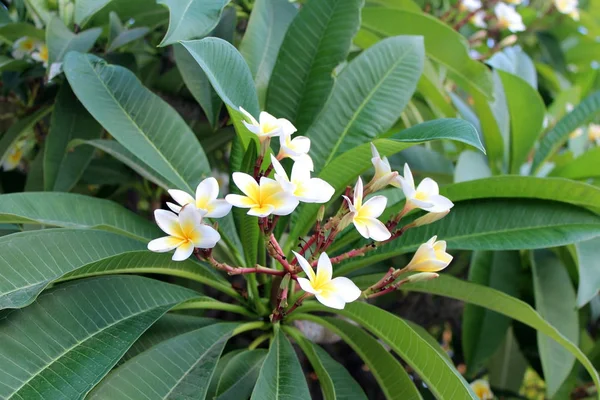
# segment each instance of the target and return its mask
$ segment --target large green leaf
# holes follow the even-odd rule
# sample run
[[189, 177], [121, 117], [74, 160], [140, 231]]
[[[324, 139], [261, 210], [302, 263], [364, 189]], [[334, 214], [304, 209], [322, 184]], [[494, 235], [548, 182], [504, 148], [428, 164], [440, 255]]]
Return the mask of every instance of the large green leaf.
[[600, 168], [597, 167], [600, 165], [600, 147], [596, 147], [587, 150], [581, 155], [572, 161], [557, 167], [551, 171], [549, 175], [571, 179], [581, 180], [600, 177]]
[[600, 237], [577, 243], [574, 246], [575, 253], [577, 260], [579, 275], [579, 281], [577, 293], [577, 306], [582, 307], [595, 297], [600, 289], [600, 263], [598, 263], [600, 255]]
[[41, 40], [45, 40], [45, 33], [42, 29], [37, 29], [34, 25], [26, 22], [12, 22], [7, 24], [3, 24], [0, 27], [0, 36], [10, 42], [13, 42], [24, 36], [29, 36]]
[[322, 392], [325, 400], [348, 399], [366, 400], [367, 398], [364, 392], [358, 383], [352, 377], [345, 367], [336, 361], [323, 349], [302, 336], [298, 330], [292, 329], [286, 331], [291, 335], [307, 357], [315, 371], [318, 377]]
[[74, 22], [80, 26], [83, 26], [87, 20], [109, 3], [112, 1], [110, 0], [79, 0], [75, 2], [74, 17]]
[[41, 108], [28, 116], [20, 119], [11, 126], [0, 138], [0, 161], [2, 161], [8, 154], [14, 144], [21, 138], [31, 133], [34, 126], [52, 110], [52, 107], [46, 107]]
[[116, 13], [122, 21], [132, 20], [134, 27], [147, 26], [152, 28], [168, 24], [168, 9], [155, 1], [157, 0], [108, 0], [88, 0], [99, 4], [104, 4], [101, 8], [94, 11], [92, 16], [83, 22], [84, 24], [88, 23], [94, 26], [104, 26], [109, 19], [110, 13]]
[[75, 51], [84, 53], [90, 50], [102, 32], [102, 28], [94, 28], [75, 34], [68, 29], [60, 18], [55, 16], [50, 21], [46, 28], [46, 43], [48, 47], [48, 61], [49, 65], [63, 61], [66, 54], [70, 51]]
[[[579, 343], [579, 323], [578, 312], [575, 306], [576, 298], [575, 290], [571, 284], [567, 270], [558, 257], [549, 250], [539, 250], [532, 253], [532, 270], [536, 309], [540, 316], [559, 331], [563, 336], [575, 345]], [[548, 395], [551, 399], [570, 373], [575, 361], [575, 356], [567, 349], [549, 337], [538, 331], [538, 347]]]
[[463, 281], [446, 275], [443, 275], [432, 281], [403, 285], [404, 290], [436, 294], [456, 299], [490, 309], [519, 321], [535, 329], [551, 338], [564, 347], [581, 362], [595, 382], [596, 386], [600, 386], [600, 377], [595, 368], [580, 349], [540, 316], [531, 306], [502, 292], [480, 285]]
[[259, 376], [251, 396], [251, 400], [292, 399], [309, 399], [310, 395], [305, 377], [298, 359], [292, 346], [282, 331], [278, 329], [270, 346], [269, 351], [261, 368]]
[[532, 150], [541, 132], [546, 112], [544, 102], [536, 89], [532, 87], [526, 82], [518, 76], [503, 71], [499, 71], [507, 101], [508, 109], [510, 113], [510, 126], [511, 124], [510, 147], [511, 151], [510, 158], [510, 173], [518, 173], [522, 164], [526, 162], [529, 154]]
[[506, 47], [501, 51], [494, 54], [487, 62], [487, 64], [495, 68], [509, 73], [518, 76], [528, 83], [532, 88], [537, 89], [537, 73], [533, 62], [529, 56], [524, 52], [520, 46]]
[[490, 386], [518, 393], [522, 385], [523, 379], [529, 364], [521, 352], [513, 331], [512, 327], [509, 327], [504, 341], [499, 349], [490, 359], [488, 364], [489, 378]]
[[0, 222], [7, 223], [37, 224], [71, 228], [82, 228], [106, 230], [128, 236], [141, 241], [147, 241], [161, 235], [161, 231], [152, 223], [111, 201], [77, 194], [36, 192], [29, 193], [15, 193], [0, 195]]
[[286, 0], [256, 0], [253, 7], [245, 34], [239, 48], [249, 67], [256, 84], [260, 105], [264, 106], [266, 98], [266, 93], [270, 78], [278, 55], [279, 49], [284, 39], [287, 30], [297, 13], [297, 9], [294, 4]]
[[[382, 37], [400, 35], [418, 35], [423, 36], [428, 57], [437, 62], [447, 67], [453, 79], [466, 89], [475, 90], [488, 97], [492, 90], [491, 76], [486, 66], [480, 62], [473, 60], [468, 53], [469, 47], [466, 39], [459, 33], [436, 17], [417, 11], [410, 11], [406, 9], [393, 9], [378, 7], [368, 7], [363, 9], [362, 16], [362, 26], [368, 30]], [[364, 46], [359, 39], [358, 44]], [[372, 40], [365, 44], [370, 45]]]
[[26, 69], [31, 65], [27, 61], [23, 60], [19, 60], [4, 56], [0, 56], [0, 71], [14, 71], [19, 72]]
[[120, 32], [110, 43], [106, 51], [108, 53], [112, 52], [145, 36], [149, 32], [149, 28], [145, 27], [138, 27], [140, 28], [126, 29]]
[[139, 336], [155, 321], [168, 310], [182, 301], [195, 297], [196, 293], [188, 289], [141, 277], [122, 276], [89, 279], [55, 287], [39, 298], [37, 302], [25, 309], [13, 311], [4, 316], [0, 329], [0, 336], [3, 344], [0, 348], [0, 394], [1, 398], [46, 399], [82, 398], [113, 366]]
[[204, 177], [211, 173], [206, 156], [194, 134], [180, 116], [167, 103], [144, 87], [132, 72], [122, 67], [109, 65], [98, 57], [71, 52], [65, 57], [64, 69], [73, 90], [85, 107], [110, 134], [147, 165], [152, 168], [176, 187], [191, 192]]
[[[510, 323], [510, 319], [503, 315], [468, 303], [464, 308], [462, 327], [462, 345], [469, 376], [474, 376], [483, 365], [496, 351], [505, 339]], [[519, 291], [519, 281], [521, 266], [519, 251], [481, 251], [474, 253], [469, 271], [469, 280], [504, 292], [512, 296], [517, 296]]]
[[31, 13], [39, 18], [44, 24], [48, 24], [55, 14], [55, 12], [50, 11], [50, 6], [46, 0], [23, 0], [27, 8]]
[[[467, 383], [448, 358], [444, 357], [406, 323], [401, 319], [394, 315], [373, 305], [360, 302], [355, 302], [347, 305], [344, 309], [336, 312], [358, 323], [370, 331], [387, 345], [415, 370], [426, 383], [428, 387], [436, 397], [444, 399], [460, 398], [465, 399], [478, 399]], [[299, 310], [303, 312], [326, 311], [331, 312], [331, 309], [313, 302], [303, 304]]]
[[573, 110], [559, 121], [542, 139], [533, 159], [532, 171], [537, 171], [545, 161], [567, 141], [570, 133], [574, 131], [577, 127], [581, 126], [590, 121], [593, 117], [597, 115], [600, 110], [600, 90], [590, 95], [577, 105]]
[[[390, 156], [417, 144], [431, 140], [448, 139], [462, 142], [483, 150], [478, 134], [474, 127], [466, 121], [457, 119], [441, 119], [423, 123], [399, 132], [387, 138], [376, 139], [372, 142], [377, 148], [382, 156]], [[354, 183], [358, 175], [363, 173], [372, 168], [370, 144], [363, 144], [338, 156], [322, 170], [319, 176], [334, 187], [337, 195], [341, 194], [347, 185]], [[292, 217], [296, 217], [291, 227], [290, 239], [285, 244], [286, 253], [293, 248], [295, 238], [305, 235], [313, 224], [320, 206], [308, 204], [300, 207]]]
[[263, 349], [243, 351], [235, 355], [225, 367], [219, 377], [215, 393], [215, 399], [224, 400], [229, 400], [246, 399], [250, 397], [259, 375], [260, 370], [267, 355], [267, 351]]
[[217, 24], [225, 7], [229, 2], [229, 0], [159, 0], [158, 3], [168, 7], [170, 13], [168, 30], [159, 46], [164, 46], [175, 43], [179, 41], [200, 38], [207, 35]]
[[291, 24], [281, 46], [269, 85], [266, 108], [272, 114], [280, 118], [285, 118], [293, 122], [300, 132], [304, 132], [313, 121], [326, 101], [334, 82], [333, 71], [339, 64], [346, 60], [352, 40], [360, 25], [360, 10], [364, 0], [311, 0], [302, 7], [298, 15]]
[[367, 142], [390, 129], [397, 120], [414, 92], [423, 68], [424, 51], [422, 39], [418, 37], [394, 37], [383, 40], [362, 53], [343, 69], [336, 80], [330, 96], [314, 123], [305, 134], [312, 140], [311, 152], [315, 166], [315, 171], [319, 171], [338, 155]]
[[102, 133], [102, 128], [79, 102], [68, 85], [64, 84], [60, 89], [57, 97], [48, 135], [45, 141], [44, 162], [44, 187], [46, 191], [70, 191], [84, 173], [93, 156], [94, 149], [88, 147], [67, 151], [69, 142], [76, 138], [83, 140], [99, 139]]
[[0, 248], [2, 248], [2, 258], [0, 258], [0, 268], [3, 272], [3, 278], [0, 282], [0, 309], [24, 307], [33, 301], [38, 294], [50, 283], [67, 273], [90, 263], [109, 257], [129, 251], [142, 249], [146, 246], [138, 241], [108, 232], [89, 230], [65, 229], [50, 229], [46, 230], [29, 231], [0, 237]]
[[121, 398], [157, 398], [168, 399], [191, 398], [204, 398], [213, 373], [219, 358], [227, 341], [239, 325], [235, 323], [218, 323], [174, 337], [155, 346], [133, 358], [114, 370], [95, 387], [87, 398], [94, 399]]

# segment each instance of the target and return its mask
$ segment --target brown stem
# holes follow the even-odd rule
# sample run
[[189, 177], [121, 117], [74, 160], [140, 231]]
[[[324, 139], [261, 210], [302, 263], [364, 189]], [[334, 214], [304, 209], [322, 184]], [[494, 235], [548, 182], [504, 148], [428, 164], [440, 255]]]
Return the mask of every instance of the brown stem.
[[[265, 274], [279, 276], [283, 276], [288, 272], [284, 271], [281, 271], [261, 266], [257, 264], [256, 266], [251, 268], [237, 267], [233, 267], [225, 263], [221, 263], [214, 259], [211, 255], [203, 257], [200, 252], [194, 252], [194, 254], [198, 260], [203, 261], [208, 261], [211, 265], [217, 269], [227, 272], [228, 275], [238, 275], [255, 273], [258, 274], [260, 273]], [[291, 277], [295, 279], [295, 275]]]
[[269, 252], [273, 258], [274, 258], [284, 267], [285, 271], [280, 271], [284, 273], [290, 273], [295, 280], [295, 268], [289, 263], [284, 255], [282, 250], [279, 244], [272, 233], [269, 238], [269, 243], [273, 250]]
[[285, 311], [285, 315], [289, 315], [290, 314], [301, 305], [304, 300], [309, 297], [313, 295], [309, 293], [304, 293], [301, 297], [297, 299], [295, 303], [289, 309]]

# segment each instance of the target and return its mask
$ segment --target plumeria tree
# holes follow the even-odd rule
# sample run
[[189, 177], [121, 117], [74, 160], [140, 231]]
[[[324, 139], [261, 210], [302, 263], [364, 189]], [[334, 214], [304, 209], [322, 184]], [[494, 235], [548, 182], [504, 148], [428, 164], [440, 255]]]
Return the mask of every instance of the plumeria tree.
[[0, 398], [15, 399], [379, 399], [597, 398], [599, 394], [597, 327], [600, 281], [597, 265], [600, 231], [600, 101], [598, 0], [541, 2], [478, 0], [439, 2], [415, 0], [2, 0], [0, 12]]

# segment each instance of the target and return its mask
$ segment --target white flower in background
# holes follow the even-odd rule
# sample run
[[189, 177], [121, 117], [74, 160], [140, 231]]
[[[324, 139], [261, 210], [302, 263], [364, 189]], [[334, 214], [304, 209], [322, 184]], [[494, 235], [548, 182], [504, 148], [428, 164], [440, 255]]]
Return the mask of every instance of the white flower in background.
[[230, 180], [230, 175], [227, 173], [214, 169], [211, 171], [211, 175], [216, 179], [222, 194], [227, 194], [227, 192]]
[[391, 234], [383, 223], [377, 219], [384, 211], [387, 204], [387, 198], [383, 196], [373, 196], [363, 204], [363, 184], [361, 178], [359, 177], [355, 186], [353, 202], [352, 203], [348, 197], [344, 196], [350, 210], [350, 216], [355, 227], [362, 236], [366, 238], [370, 238], [377, 241], [382, 241], [390, 238]]
[[235, 172], [232, 176], [234, 182], [239, 189], [243, 192], [245, 196], [234, 194], [230, 194], [226, 196], [226, 201], [232, 205], [237, 207], [250, 209], [247, 214], [259, 217], [265, 217], [272, 214], [281, 216], [290, 214], [298, 206], [299, 202], [292, 194], [284, 190], [282, 186], [276, 181], [265, 177], [261, 177], [260, 184], [251, 176], [247, 174], [239, 172]]
[[26, 36], [20, 38], [14, 42], [13, 47], [12, 54], [13, 58], [18, 59], [22, 59], [30, 55], [37, 49], [39, 42], [37, 39], [30, 37]]
[[477, 379], [479, 380], [474, 381], [470, 384], [472, 391], [477, 395], [480, 400], [493, 400], [494, 395], [490, 388], [488, 381], [481, 379]]
[[257, 135], [260, 141], [263, 142], [269, 138], [282, 135], [290, 135], [297, 131], [291, 122], [283, 118], [276, 118], [270, 114], [264, 111], [260, 113], [258, 121], [248, 112], [241, 107], [239, 109], [250, 122], [242, 121], [248, 130]]
[[600, 145], [600, 125], [596, 124], [590, 124], [588, 127], [588, 137], [590, 141], [594, 141], [597, 143], [596, 144]]
[[193, 252], [195, 248], [213, 248], [220, 239], [219, 233], [213, 228], [207, 225], [202, 224], [202, 217], [200, 212], [192, 206], [186, 206], [181, 211], [179, 215], [166, 210], [155, 210], [155, 218], [158, 225], [168, 236], [152, 240], [148, 245], [148, 249], [155, 252], [166, 252], [176, 249], [172, 258], [175, 261], [182, 261], [188, 258]]
[[387, 157], [381, 157], [373, 143], [371, 143], [372, 156], [371, 160], [375, 170], [375, 173], [372, 180], [369, 184], [371, 192], [374, 192], [390, 184], [397, 187], [401, 187], [397, 179], [399, 173], [391, 170], [391, 167]]
[[577, 10], [578, 6], [578, 0], [554, 0], [554, 4], [556, 8], [560, 13], [565, 14], [571, 14], [572, 12]]
[[507, 5], [503, 3], [499, 3], [495, 6], [494, 10], [497, 20], [498, 27], [501, 29], [507, 29], [512, 32], [517, 32], [524, 31], [526, 28], [523, 23], [521, 15], [512, 7]]
[[577, 9], [575, 9], [569, 13], [568, 14], [574, 21], [578, 21], [580, 20], [580, 16], [579, 9], [575, 8]]
[[0, 165], [4, 171], [12, 170], [18, 167], [22, 160], [25, 155], [35, 146], [35, 142], [29, 137], [25, 137], [15, 142], [9, 149], [5, 157], [1, 161]]
[[329, 201], [335, 192], [335, 189], [325, 181], [319, 178], [311, 178], [311, 171], [310, 166], [303, 161], [296, 161], [292, 167], [291, 178], [288, 178], [286, 171], [275, 157], [271, 154], [271, 159], [274, 168], [276, 180], [284, 190], [296, 197], [299, 201], [307, 203], [325, 203]]
[[482, 4], [480, 0], [462, 0], [460, 4], [459, 8], [461, 12], [467, 11], [471, 12], [479, 9], [482, 8]]
[[437, 272], [447, 267], [454, 258], [446, 252], [446, 241], [436, 241], [437, 236], [433, 236], [429, 241], [420, 245], [412, 259], [406, 267], [408, 271], [425, 272]]
[[419, 208], [425, 211], [437, 213], [446, 212], [455, 205], [447, 198], [439, 194], [439, 188], [436, 182], [430, 178], [423, 179], [419, 185], [415, 188], [414, 178], [407, 163], [404, 167], [404, 177], [399, 177], [406, 200], [406, 204], [405, 208], [407, 212], [415, 208]]
[[43, 63], [43, 66], [46, 67], [48, 66], [48, 56], [49, 58], [48, 50], [47, 46], [45, 44], [39, 46], [36, 51], [31, 54], [32, 59], [39, 62]]
[[337, 277], [332, 280], [332, 265], [327, 253], [321, 253], [318, 262], [316, 274], [306, 259], [297, 253], [293, 252], [301, 267], [306, 274], [307, 278], [298, 278], [298, 283], [303, 290], [308, 293], [314, 294], [317, 300], [325, 306], [336, 309], [344, 309], [346, 303], [352, 302], [359, 298], [361, 294], [361, 290], [349, 279], [345, 277]]
[[472, 24], [476, 27], [484, 29], [488, 27], [485, 21], [486, 14], [484, 11], [480, 11], [476, 13], [475, 13], [471, 19], [470, 20]]
[[180, 212], [182, 206], [190, 204], [194, 205], [205, 217], [214, 218], [219, 218], [223, 217], [229, 213], [231, 209], [231, 205], [223, 199], [217, 199], [219, 192], [219, 184], [215, 178], [211, 177], [200, 182], [196, 189], [195, 198], [182, 190], [172, 189], [168, 191], [171, 196], [180, 206], [167, 202], [167, 206], [176, 213]]
[[506, 3], [516, 6], [521, 4], [523, 0], [506, 0]]
[[287, 134], [285, 133], [279, 136], [280, 142], [280, 149], [276, 159], [281, 160], [285, 158], [290, 158], [297, 162], [301, 161], [310, 168], [310, 172], [314, 170], [313, 162], [308, 153], [309, 152], [311, 143], [309, 138], [302, 136], [298, 136], [292, 139], [292, 134]]

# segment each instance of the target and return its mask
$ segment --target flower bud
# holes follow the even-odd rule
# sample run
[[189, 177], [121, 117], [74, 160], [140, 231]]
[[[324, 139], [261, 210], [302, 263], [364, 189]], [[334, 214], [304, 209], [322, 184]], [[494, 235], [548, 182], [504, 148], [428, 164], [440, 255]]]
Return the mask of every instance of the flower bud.
[[406, 281], [411, 283], [425, 281], [431, 280], [439, 277], [439, 274], [431, 272], [422, 272], [410, 276], [406, 278]]
[[351, 211], [347, 214], [343, 216], [341, 220], [337, 226], [337, 231], [340, 232], [342, 231], [353, 222], [354, 217], [356, 213]]
[[501, 41], [498, 46], [501, 48], [502, 48], [513, 45], [514, 44], [517, 42], [517, 35], [516, 35], [513, 34], [508, 36]]
[[427, 272], [437, 272], [447, 267], [452, 260], [454, 258], [446, 252], [446, 241], [436, 241], [437, 236], [433, 236], [430, 240], [419, 247], [412, 259], [405, 269], [408, 271]]
[[406, 227], [416, 227], [425, 225], [430, 224], [439, 220], [445, 217], [449, 212], [449, 210], [447, 211], [436, 213], [432, 212], [428, 213], [412, 222]]
[[317, 216], [317, 221], [321, 222], [322, 221], [323, 221], [325, 209], [325, 207], [326, 206], [322, 205], [321, 206], [319, 209]]

